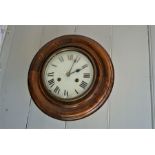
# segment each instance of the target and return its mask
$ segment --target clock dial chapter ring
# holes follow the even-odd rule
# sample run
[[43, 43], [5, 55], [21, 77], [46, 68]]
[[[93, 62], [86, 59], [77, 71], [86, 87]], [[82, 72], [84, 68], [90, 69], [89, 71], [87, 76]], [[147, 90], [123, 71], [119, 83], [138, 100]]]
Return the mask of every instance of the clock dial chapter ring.
[[[29, 90], [33, 100], [38, 107], [46, 114], [54, 118], [62, 120], [75, 120], [83, 118], [93, 113], [103, 105], [109, 96], [111, 92], [113, 86], [114, 80], [114, 69], [110, 58], [105, 49], [95, 41], [87, 37], [82, 36], [78, 35], [65, 35], [67, 36], [62, 36], [55, 39], [49, 42], [41, 48], [34, 58], [31, 64], [28, 75], [28, 80]], [[68, 48], [75, 48], [88, 56], [92, 63], [95, 67], [94, 72], [95, 78], [93, 79], [93, 83], [86, 94], [74, 100], [66, 101], [70, 104], [65, 103], [65, 101], [58, 98], [51, 97], [51, 94], [45, 89], [44, 84], [42, 78], [43, 67], [49, 57], [53, 54], [63, 49], [67, 49]]]
[[[96, 67], [94, 61], [89, 54], [85, 51], [79, 48], [75, 47], [69, 47], [65, 48], [67, 47], [60, 49], [50, 56], [49, 56], [48, 60], [44, 63], [43, 68], [41, 72], [42, 78], [41, 76], [42, 80], [41, 81], [45, 90], [44, 91], [46, 94], [46, 91], [48, 91], [49, 98], [51, 98], [49, 100], [53, 98], [57, 99], [58, 100], [63, 102], [63, 104], [69, 104], [76, 103], [72, 101], [80, 100], [78, 99], [82, 98], [89, 93], [89, 92], [92, 88], [94, 84], [96, 77], [97, 73], [96, 75]], [[93, 75], [92, 81], [90, 85], [86, 91], [82, 94], [77, 96], [78, 97], [68, 98], [63, 98], [56, 96], [51, 93], [50, 92], [46, 87], [46, 85], [44, 81], [44, 76], [46, 72], [45, 71], [47, 66], [52, 58], [64, 52], [68, 52], [69, 51], [75, 51], [84, 55], [88, 58], [91, 63], [93, 68], [93, 72], [92, 77]], [[79, 81], [79, 79], [75, 79], [75, 80], [74, 84], [75, 83]], [[61, 78], [63, 82], [63, 77], [61, 77]], [[69, 78], [67, 75], [65, 76]], [[73, 65], [72, 63], [72, 65], [71, 68]], [[73, 75], [68, 75], [71, 76]], [[67, 74], [67, 71], [66, 72]], [[77, 74], [78, 76], [78, 73]]]

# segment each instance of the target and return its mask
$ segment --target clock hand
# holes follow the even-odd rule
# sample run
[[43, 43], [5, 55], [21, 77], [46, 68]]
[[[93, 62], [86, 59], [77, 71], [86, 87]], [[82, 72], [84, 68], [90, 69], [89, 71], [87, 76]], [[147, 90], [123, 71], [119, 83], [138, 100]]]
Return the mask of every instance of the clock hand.
[[70, 76], [71, 71], [73, 67], [76, 62], [77, 58], [73, 61], [73, 63], [70, 69], [66, 74], [68, 76]]
[[70, 72], [70, 75], [76, 72], [78, 72], [82, 70], [87, 67], [89, 66], [86, 64], [84, 65], [80, 68], [75, 70], [76, 71]]
[[84, 69], [83, 67], [78, 69], [77, 69], [70, 73], [70, 75], [76, 72], [78, 72]]
[[78, 72], [82, 69], [78, 69], [74, 70], [74, 71], [70, 73], [70, 75], [76, 72]]

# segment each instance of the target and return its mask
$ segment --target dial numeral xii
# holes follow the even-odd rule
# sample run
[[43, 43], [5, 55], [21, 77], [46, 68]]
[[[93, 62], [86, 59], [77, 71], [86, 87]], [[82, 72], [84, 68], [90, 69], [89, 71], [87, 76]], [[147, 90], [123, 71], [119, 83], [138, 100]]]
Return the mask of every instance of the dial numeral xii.
[[68, 55], [68, 60], [73, 60], [73, 55]]

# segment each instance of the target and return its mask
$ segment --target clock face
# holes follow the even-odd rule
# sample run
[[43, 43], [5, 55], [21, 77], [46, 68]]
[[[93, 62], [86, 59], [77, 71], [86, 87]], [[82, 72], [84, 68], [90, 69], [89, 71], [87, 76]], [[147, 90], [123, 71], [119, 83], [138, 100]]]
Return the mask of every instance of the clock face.
[[94, 82], [95, 76], [95, 69], [93, 61], [89, 58], [89, 56], [78, 50], [72, 49], [63, 49], [50, 56], [48, 60], [46, 61], [44, 66], [43, 68], [42, 77], [44, 85], [46, 89], [50, 94], [50, 95], [55, 97], [61, 100], [66, 101], [75, 100], [80, 98], [86, 95], [89, 91]]

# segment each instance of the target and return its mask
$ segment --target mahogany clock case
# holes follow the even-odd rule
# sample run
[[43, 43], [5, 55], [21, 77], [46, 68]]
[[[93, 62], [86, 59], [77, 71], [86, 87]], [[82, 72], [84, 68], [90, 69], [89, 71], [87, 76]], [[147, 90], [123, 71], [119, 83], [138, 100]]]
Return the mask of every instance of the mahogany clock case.
[[[114, 82], [114, 70], [112, 62], [109, 55], [103, 47], [93, 39], [84, 36], [78, 35], [65, 35], [54, 39], [50, 41], [41, 48], [34, 57], [31, 63], [28, 74], [28, 85], [29, 91], [31, 96], [38, 108], [51, 117], [61, 120], [67, 121], [76, 120], [86, 117], [93, 113], [103, 105], [109, 96], [112, 90]], [[95, 65], [96, 71], [95, 70], [96, 77], [92, 86], [87, 94], [80, 98], [75, 100], [66, 102], [58, 99], [50, 95], [44, 86], [42, 78], [42, 71], [45, 63], [51, 55], [64, 48], [75, 48], [80, 50], [78, 51], [83, 51], [89, 55], [93, 61]]]

